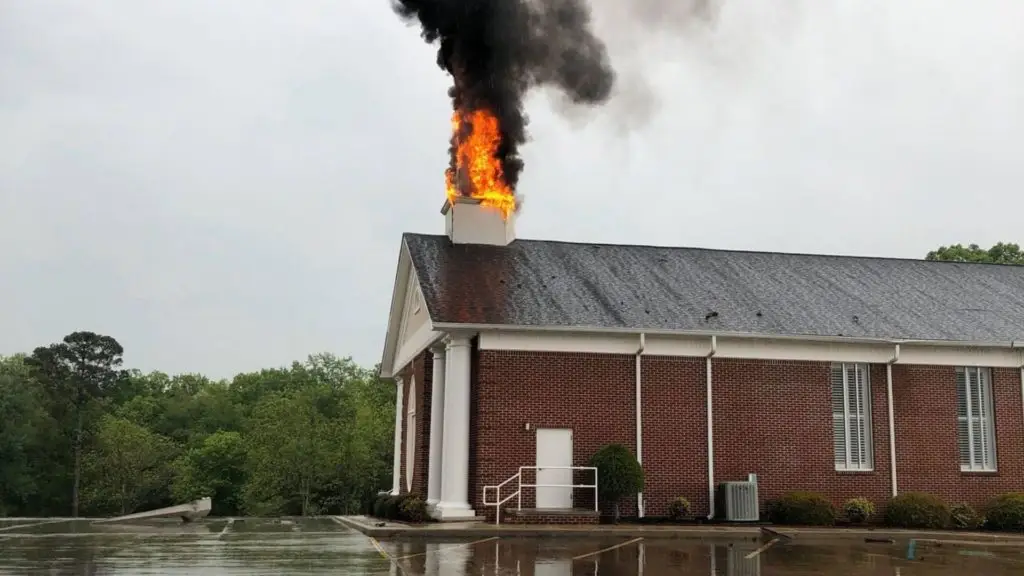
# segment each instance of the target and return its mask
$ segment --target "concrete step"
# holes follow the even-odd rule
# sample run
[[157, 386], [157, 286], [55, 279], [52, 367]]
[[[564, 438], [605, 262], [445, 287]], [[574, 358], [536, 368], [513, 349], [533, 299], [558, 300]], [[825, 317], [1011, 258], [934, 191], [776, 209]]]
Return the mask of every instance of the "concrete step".
[[503, 521], [516, 524], [598, 524], [600, 520], [600, 514], [592, 509], [586, 508], [554, 509], [508, 509], [504, 511]]

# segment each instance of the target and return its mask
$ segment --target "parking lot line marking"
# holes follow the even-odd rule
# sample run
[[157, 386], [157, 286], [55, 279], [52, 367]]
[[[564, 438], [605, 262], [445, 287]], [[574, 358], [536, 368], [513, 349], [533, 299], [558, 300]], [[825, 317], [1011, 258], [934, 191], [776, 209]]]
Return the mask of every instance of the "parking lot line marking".
[[572, 558], [574, 561], [601, 554], [602, 553], [616, 549], [632, 544], [636, 543], [644, 539], [640, 537], [603, 549], [593, 552], [577, 556]]
[[448, 550], [473, 546], [477, 544], [498, 540], [500, 537], [492, 537], [483, 539], [467, 543], [450, 546], [420, 553], [412, 554], [396, 558], [396, 560], [404, 560], [421, 556], [425, 556], [431, 553], [439, 553]]

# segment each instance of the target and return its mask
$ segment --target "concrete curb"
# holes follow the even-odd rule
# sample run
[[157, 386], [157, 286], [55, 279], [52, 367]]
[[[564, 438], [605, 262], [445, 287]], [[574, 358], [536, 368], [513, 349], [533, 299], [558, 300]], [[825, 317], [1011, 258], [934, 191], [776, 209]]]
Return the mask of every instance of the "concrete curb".
[[[370, 537], [403, 540], [409, 539], [452, 540], [483, 538], [496, 536], [528, 538], [572, 537], [579, 538], [610, 537], [730, 542], [759, 540], [763, 536], [759, 526], [670, 526], [602, 525], [595, 526], [547, 525], [497, 525], [480, 523], [411, 525], [388, 522], [383, 526], [374, 526], [381, 521], [358, 516], [335, 516], [336, 521]], [[929, 540], [949, 543], [962, 542], [977, 545], [987, 544], [1024, 547], [1024, 535], [1014, 535], [979, 532], [923, 531], [877, 528], [793, 528], [771, 527], [778, 534], [792, 538], [794, 543], [833, 544], [865, 543], [865, 538], [877, 541], [891, 540], [895, 543], [905, 544], [911, 540]]]

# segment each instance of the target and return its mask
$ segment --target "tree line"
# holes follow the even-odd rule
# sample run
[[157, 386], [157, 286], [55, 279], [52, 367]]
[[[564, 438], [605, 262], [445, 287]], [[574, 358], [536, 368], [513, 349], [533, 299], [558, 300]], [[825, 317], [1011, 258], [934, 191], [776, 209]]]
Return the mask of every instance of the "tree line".
[[928, 252], [925, 260], [940, 261], [969, 262], [1020, 265], [1024, 265], [1024, 253], [1018, 244], [999, 242], [986, 250], [975, 244], [964, 245], [958, 244], [947, 246], [942, 246], [936, 250]]
[[75, 332], [52, 344], [36, 348], [30, 353], [0, 358], [0, 516], [97, 516], [118, 515], [176, 504], [208, 496], [213, 498], [213, 515], [303, 515], [352, 513], [371, 504], [378, 490], [390, 487], [392, 461], [395, 388], [378, 380], [378, 370], [361, 368], [350, 359], [322, 353], [285, 367], [240, 374], [229, 380], [213, 380], [198, 374], [170, 375], [122, 368], [124, 348], [112, 337], [91, 332]]

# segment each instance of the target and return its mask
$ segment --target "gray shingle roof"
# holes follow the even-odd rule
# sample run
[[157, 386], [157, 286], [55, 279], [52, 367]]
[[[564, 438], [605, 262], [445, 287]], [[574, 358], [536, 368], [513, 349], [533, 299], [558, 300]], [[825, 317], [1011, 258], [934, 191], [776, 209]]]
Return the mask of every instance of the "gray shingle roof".
[[451, 244], [446, 236], [408, 234], [404, 236], [433, 322], [448, 323], [732, 332], [753, 334], [831, 336], [958, 341], [999, 341], [1024, 340], [1024, 267], [860, 257], [766, 253], [686, 248], [587, 244], [519, 239], [506, 247]]

